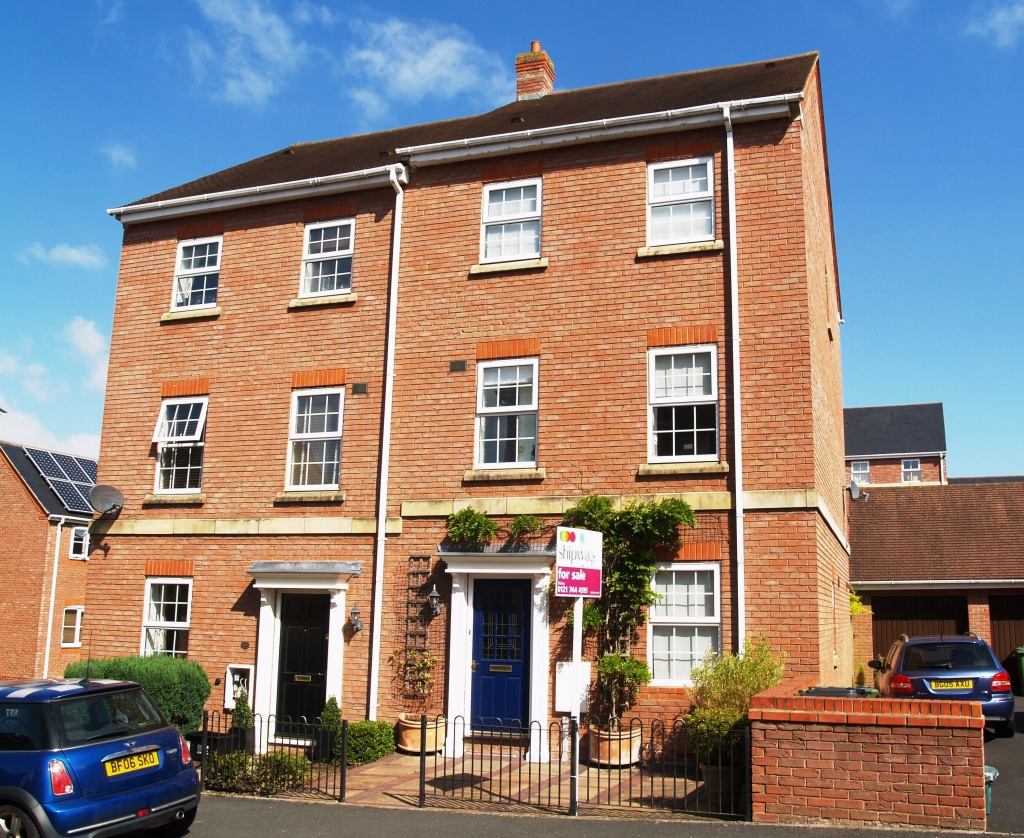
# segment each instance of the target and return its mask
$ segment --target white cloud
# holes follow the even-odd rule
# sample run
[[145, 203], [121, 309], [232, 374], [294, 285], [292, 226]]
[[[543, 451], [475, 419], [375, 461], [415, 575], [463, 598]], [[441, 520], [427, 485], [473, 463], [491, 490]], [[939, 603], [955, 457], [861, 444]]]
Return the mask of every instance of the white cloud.
[[915, 0], [876, 0], [889, 17], [896, 18], [904, 16], [915, 4]]
[[336, 14], [326, 7], [317, 5], [304, 0], [295, 4], [292, 13], [293, 19], [304, 24], [313, 23], [332, 26], [342, 21], [342, 17]]
[[447, 99], [466, 95], [484, 105], [493, 106], [513, 101], [514, 83], [504, 62], [496, 55], [476, 45], [469, 33], [457, 26], [431, 23], [419, 25], [395, 18], [390, 18], [382, 23], [357, 21], [352, 26], [360, 37], [360, 47], [349, 52], [345, 61], [345, 72], [363, 83], [349, 95], [365, 109], [367, 117], [380, 116], [387, 100], [417, 103], [428, 97]]
[[19, 255], [19, 259], [24, 262], [28, 262], [30, 257], [49, 264], [60, 265], [71, 265], [88, 269], [98, 269], [107, 266], [107, 258], [99, 247], [91, 244], [76, 247], [65, 244], [58, 244], [47, 250], [40, 242], [35, 242]]
[[103, 147], [101, 151], [108, 157], [113, 168], [116, 169], [135, 168], [137, 163], [134, 151], [131, 147], [118, 143], [112, 143]]
[[49, 370], [41, 363], [23, 363], [19, 357], [4, 349], [0, 349], [0, 375], [15, 377], [19, 378], [23, 387], [37, 399], [43, 401], [51, 399], [55, 394], [67, 391], [66, 387], [53, 385], [49, 378]]
[[65, 328], [65, 338], [78, 352], [89, 368], [89, 375], [85, 382], [87, 387], [101, 392], [105, 390], [108, 365], [109, 348], [107, 339], [97, 331], [95, 322], [76, 316]]
[[99, 455], [100, 435], [84, 433], [75, 434], [63, 439], [59, 438], [43, 425], [36, 415], [23, 412], [12, 407], [0, 393], [0, 408], [7, 412], [0, 414], [0, 439], [18, 444], [37, 446], [42, 448], [95, 458]]
[[1024, 1], [1015, 0], [990, 8], [984, 12], [978, 12], [967, 27], [965, 32], [993, 41], [999, 48], [1013, 48], [1024, 33]]
[[189, 31], [189, 58], [198, 81], [204, 81], [208, 76], [217, 75], [215, 97], [236, 104], [260, 108], [272, 96], [276, 94], [284, 82], [306, 59], [311, 47], [298, 39], [288, 25], [279, 15], [267, 10], [256, 0], [197, 0], [203, 14], [213, 25], [214, 43], [198, 33]]

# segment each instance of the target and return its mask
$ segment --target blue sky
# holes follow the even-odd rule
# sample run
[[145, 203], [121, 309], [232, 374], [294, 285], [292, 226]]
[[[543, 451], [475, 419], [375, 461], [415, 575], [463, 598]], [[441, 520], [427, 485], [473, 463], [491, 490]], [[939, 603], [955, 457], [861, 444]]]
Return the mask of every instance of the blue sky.
[[894, 0], [610, 3], [353, 3], [282, 0], [182, 0], [176, 3], [86, 1], [3, 4], [0, 13], [0, 306], [0, 409], [0, 438], [96, 454], [122, 227], [103, 211], [292, 143], [468, 114], [507, 102], [513, 93], [513, 56], [539, 38], [556, 63], [556, 88], [563, 89], [820, 50], [845, 320], [842, 332], [846, 405], [943, 401], [952, 475], [1024, 473], [1021, 415], [1024, 368], [1022, 259], [1024, 0], [957, 2]]

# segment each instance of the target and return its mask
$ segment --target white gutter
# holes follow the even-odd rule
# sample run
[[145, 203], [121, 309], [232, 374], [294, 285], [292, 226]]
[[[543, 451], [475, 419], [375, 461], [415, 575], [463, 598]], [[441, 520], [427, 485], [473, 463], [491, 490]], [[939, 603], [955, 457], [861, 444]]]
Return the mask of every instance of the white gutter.
[[738, 277], [738, 253], [735, 178], [736, 180], [732, 111], [730, 104], [724, 104], [720, 107], [726, 130], [726, 156], [728, 199], [730, 294], [732, 351], [733, 429], [735, 470], [734, 507], [736, 526], [737, 631], [738, 637], [737, 650], [742, 652], [746, 637], [745, 554], [742, 428], [740, 341], [739, 288]]
[[851, 587], [859, 589], [872, 589], [876, 588], [895, 589], [911, 589], [923, 587], [938, 588], [985, 587], [1017, 587], [1024, 586], [1024, 578], [1008, 578], [1004, 579], [919, 580], [882, 580], [850, 581]]
[[62, 516], [57, 524], [55, 549], [47, 620], [46, 643], [44, 654], [43, 670], [42, 675], [44, 679], [49, 677], [48, 671], [49, 667], [56, 594], [62, 531], [66, 519]]
[[382, 626], [383, 591], [385, 576], [386, 527], [393, 399], [395, 368], [397, 313], [404, 194], [402, 183], [408, 183], [408, 174], [402, 163], [388, 166], [389, 181], [396, 193], [393, 227], [386, 349], [379, 487], [378, 492], [372, 618], [368, 708], [368, 720], [376, 720], [378, 706]]
[[790, 113], [790, 103], [802, 100], [802, 92], [684, 108], [507, 133], [395, 149], [397, 154], [409, 157], [414, 166], [435, 165], [462, 158], [500, 155], [528, 149], [603, 140], [624, 135], [632, 136], [723, 124], [725, 108], [730, 109], [732, 121], [750, 121], [783, 117]]
[[946, 455], [946, 451], [935, 451], [933, 452], [917, 452], [895, 453], [846, 455], [845, 460], [850, 461], [868, 459], [886, 459], [909, 458], [917, 458], [929, 456], [939, 456], [944, 458]]
[[289, 200], [323, 194], [332, 194], [386, 185], [391, 182], [390, 172], [394, 169], [396, 164], [305, 179], [140, 204], [131, 205], [108, 209], [107, 213], [126, 224], [194, 214], [232, 208]]

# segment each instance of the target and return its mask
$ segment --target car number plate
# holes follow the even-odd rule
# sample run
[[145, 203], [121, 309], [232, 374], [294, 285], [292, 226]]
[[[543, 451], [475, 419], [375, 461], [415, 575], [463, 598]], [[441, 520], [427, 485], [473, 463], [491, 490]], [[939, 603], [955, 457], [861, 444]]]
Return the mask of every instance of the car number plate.
[[933, 690], [956, 690], [973, 689], [974, 685], [974, 681], [970, 679], [966, 680], [952, 680], [932, 681], [932, 686]]
[[154, 750], [106, 761], [104, 765], [107, 777], [113, 777], [140, 770], [157, 766], [159, 762], [159, 750]]

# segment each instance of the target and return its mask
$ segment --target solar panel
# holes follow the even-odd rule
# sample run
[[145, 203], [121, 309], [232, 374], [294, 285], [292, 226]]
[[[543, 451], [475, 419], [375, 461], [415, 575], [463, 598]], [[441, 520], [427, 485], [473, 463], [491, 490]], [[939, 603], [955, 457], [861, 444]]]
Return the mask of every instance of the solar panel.
[[91, 483], [92, 481], [78, 463], [74, 457], [65, 454], [53, 453], [52, 456], [65, 473], [68, 479], [78, 483]]
[[97, 477], [97, 461], [76, 457], [76, 461], [85, 472], [92, 483], [95, 484]]
[[69, 511], [77, 512], [90, 513], [93, 511], [87, 500], [83, 497], [76, 484], [66, 480], [52, 479], [48, 481], [51, 487], [59, 497]]
[[44, 477], [49, 478], [66, 479], [66, 475], [56, 462], [48, 451], [31, 448], [26, 448], [25, 451]]
[[89, 491], [95, 483], [96, 473], [96, 463], [90, 460], [33, 448], [25, 448], [26, 454], [37, 468], [68, 511], [87, 514], [91, 514], [93, 510], [88, 501]]

